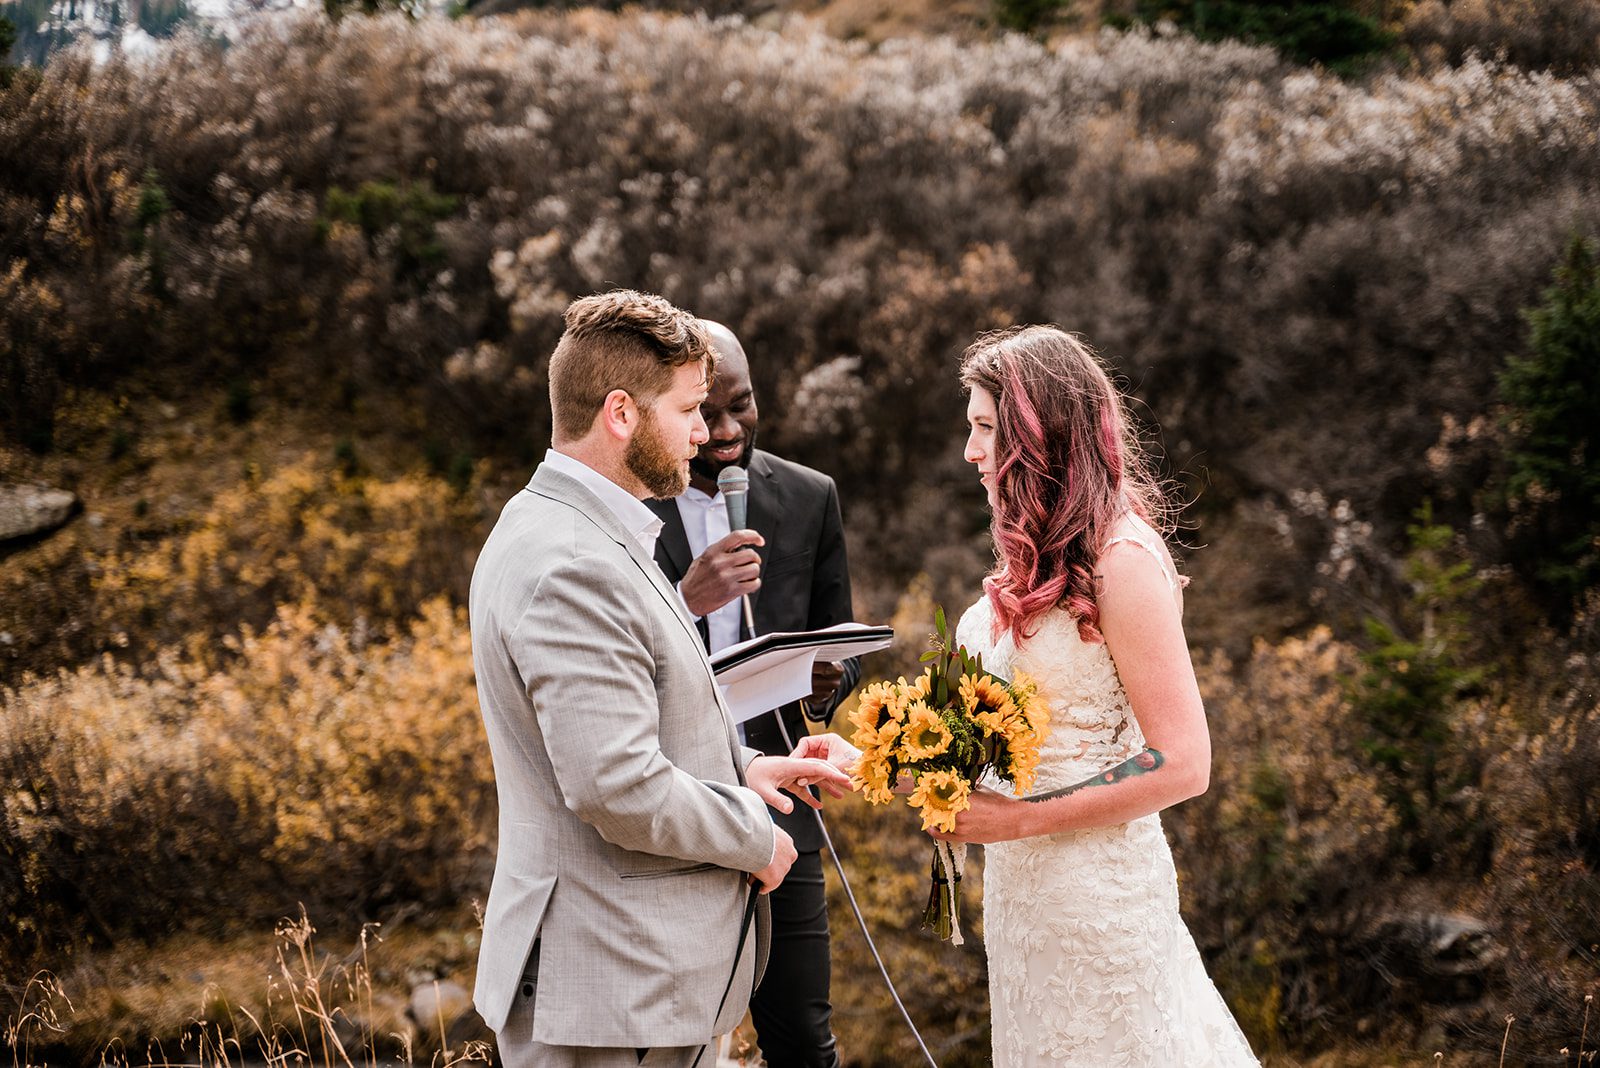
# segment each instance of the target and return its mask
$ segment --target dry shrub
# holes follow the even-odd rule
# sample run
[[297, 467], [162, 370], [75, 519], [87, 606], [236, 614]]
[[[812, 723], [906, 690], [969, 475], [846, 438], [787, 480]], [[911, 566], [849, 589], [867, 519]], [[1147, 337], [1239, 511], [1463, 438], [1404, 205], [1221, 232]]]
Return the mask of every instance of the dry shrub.
[[[22, 314], [7, 321], [0, 396], [13, 408], [68, 384], [115, 382], [153, 368], [176, 381], [215, 372], [269, 382], [311, 413], [396, 412], [385, 441], [522, 466], [547, 439], [541, 375], [566, 298], [615, 284], [652, 289], [736, 329], [752, 355], [768, 444], [839, 475], [867, 617], [885, 618], [912, 575], [928, 574], [925, 596], [958, 608], [984, 566], [982, 497], [962, 462], [954, 356], [980, 327], [1054, 320], [1095, 340], [1155, 413], [1177, 469], [1204, 458], [1204, 510], [1273, 552], [1236, 551], [1221, 580], [1252, 592], [1247, 614], [1198, 622], [1231, 647], [1299, 628], [1350, 585], [1349, 552], [1384, 556], [1424, 494], [1453, 504], [1444, 520], [1465, 528], [1481, 465], [1429, 462], [1442, 431], [1484, 419], [1498, 373], [1570, 232], [1600, 230], [1600, 82], [1483, 60], [1353, 84], [1285, 65], [1263, 49], [1136, 32], [1062, 41], [841, 43], [803, 27], [589, 13], [472, 21], [294, 18], [262, 24], [226, 51], [191, 38], [147, 62], [70, 55], [0, 94], [0, 279]], [[1195, 932], [1257, 1041], [1311, 1041], [1383, 998], [1338, 973], [1342, 936], [1359, 929], [1358, 889], [1391, 861], [1390, 824], [1341, 685], [1354, 651], [1319, 631], [1204, 670], [1220, 755], [1212, 792], [1170, 816]], [[200, 647], [166, 658], [201, 675], [249, 721], [257, 703], [320, 714], [365, 686], [366, 660], [413, 641], [364, 644], [359, 629], [458, 582], [465, 562], [433, 554], [444, 490], [420, 485], [392, 497], [356, 480], [300, 473], [234, 492], [196, 526], [116, 550], [102, 588], [141, 658], [200, 634]], [[291, 874], [251, 884], [282, 897], [318, 849], [332, 859], [325, 893], [365, 894], [352, 872], [384, 869], [382, 806], [299, 794], [251, 771], [220, 780], [180, 729], [205, 711], [196, 681], [91, 668], [8, 697], [8, 798], [69, 791], [68, 817], [14, 809], [63, 896], [87, 864], [94, 895], [150, 882], [106, 825], [203, 878], [164, 881], [161, 901], [224, 891], [203, 841], [247, 872], [272, 864]], [[1590, 962], [1580, 950], [1552, 966], [1549, 946], [1580, 946], [1595, 859], [1578, 821], [1592, 718], [1576, 701], [1509, 686], [1491, 703], [1450, 709], [1452, 761], [1470, 772], [1494, 738], [1570, 788], [1539, 802], [1537, 778], [1509, 758], [1494, 772], [1515, 787], [1491, 808], [1496, 872], [1474, 871], [1525, 939], [1523, 972], [1568, 985]], [[333, 716], [337, 746], [301, 748], [267, 720], [206, 728], [274, 751], [284, 773], [371, 778], [371, 736]], [[302, 677], [268, 632], [224, 651], [219, 636], [311, 596], [345, 642]], [[919, 836], [879, 837], [844, 809], [850, 850], [894, 877], [879, 908], [898, 916], [923, 869]], [[103, 709], [174, 743], [149, 754], [148, 782], [96, 771], [118, 751], [94, 747]], [[864, 1048], [906, 1053], [841, 956], [841, 1026]], [[981, 1000], [971, 960], [947, 969], [907, 934], [907, 974], [948, 977], [925, 1016]], [[1520, 648], [1509, 615], [1483, 615], [1484, 645]], [[1552, 636], [1549, 676], [1588, 677], [1562, 660], [1590, 647]], [[459, 677], [411, 685], [464, 704], [471, 688]], [[347, 210], [360, 190], [403, 209], [396, 218]], [[127, 784], [117, 804], [84, 801], [102, 780]], [[149, 812], [196, 813], [167, 839]], [[296, 703], [278, 684], [322, 691], [324, 702]], [[310, 640], [298, 608], [276, 626]], [[39, 920], [57, 937], [67, 912]]]
[[[1405, 829], [1387, 776], [1398, 774], [1368, 752], [1380, 737], [1355, 697], [1359, 650], [1321, 629], [1257, 649], [1240, 665], [1215, 654], [1199, 664], [1216, 755], [1209, 793], [1164, 815], [1181, 871], [1185, 913], [1218, 982], [1258, 1050], [1323, 1048], [1344, 1038], [1350, 1025], [1401, 1046], [1419, 1040], [1425, 1028], [1458, 1051], [1489, 1056], [1502, 1040], [1504, 1012], [1515, 1012], [1522, 1044], [1549, 1053], [1571, 1042], [1584, 992], [1593, 989], [1600, 964], [1600, 841], [1595, 834], [1600, 717], [1593, 669], [1598, 602], [1593, 599], [1570, 635], [1542, 634], [1525, 678], [1501, 680], [1484, 693], [1448, 701], [1434, 714], [1444, 730], [1426, 757], [1449, 792], [1415, 813], [1416, 827]], [[1477, 918], [1487, 935], [1452, 946], [1417, 936], [1456, 913]], [[1432, 841], [1431, 875], [1422, 881], [1405, 845], [1418, 839]], [[1409, 762], [1398, 772], [1404, 784], [1422, 773], [1421, 763]]]
[[57, 964], [77, 945], [103, 945], [125, 935], [158, 936], [195, 924], [261, 923], [303, 901], [360, 914], [396, 901], [451, 904], [480, 872], [489, 850], [486, 819], [492, 806], [492, 774], [475, 704], [468, 634], [462, 613], [438, 598], [425, 604], [412, 626], [384, 641], [368, 641], [319, 620], [308, 606], [284, 607], [266, 630], [229, 639], [230, 662], [218, 669], [171, 652], [148, 677], [107, 661], [0, 693], [0, 779], [5, 785], [0, 851], [13, 860], [0, 875], [0, 911], [6, 918], [0, 949], [10, 975], [31, 960]]
[[[932, 842], [920, 829], [914, 812], [905, 806], [872, 807], [854, 795], [828, 805], [825, 817], [859, 905], [902, 1001], [940, 1064], [957, 1068], [990, 1063], [988, 996], [981, 918], [981, 851], [971, 851], [963, 882], [962, 922], [966, 945], [955, 948], [919, 926], [929, 887]], [[831, 865], [828, 861], [828, 896], [831, 932], [833, 1023], [842, 1054], [851, 1064], [892, 1065], [920, 1063], [922, 1054], [892, 1001]]]
[[[1495, 828], [1493, 874], [1484, 887], [1482, 907], [1496, 918], [1508, 955], [1502, 984], [1519, 1017], [1519, 1030], [1545, 1049], [1573, 1045], [1584, 993], [1600, 993], [1600, 761], [1600, 596], [1591, 591], [1566, 641], [1547, 632], [1534, 645], [1528, 674], [1498, 704], [1486, 704], [1470, 727], [1490, 752], [1483, 793], [1488, 821]], [[1477, 1036], [1485, 1046], [1493, 1036], [1484, 1027]]]
[[1180, 868], [1185, 913], [1223, 991], [1258, 1051], [1277, 1048], [1284, 1039], [1303, 1044], [1319, 1021], [1342, 1000], [1340, 942], [1365, 921], [1359, 905], [1388, 859], [1395, 816], [1381, 796], [1378, 779], [1361, 754], [1364, 727], [1346, 698], [1342, 679], [1356, 668], [1355, 650], [1319, 629], [1273, 646], [1260, 643], [1248, 661], [1236, 667], [1218, 656], [1199, 664], [1216, 758], [1209, 793], [1163, 815]]
[[97, 596], [93, 611], [114, 645], [130, 649], [124, 656], [136, 662], [166, 647], [183, 644], [198, 656], [239, 625], [265, 626], [280, 605], [314, 604], [322, 618], [361, 631], [411, 617], [425, 600], [441, 592], [465, 593], [471, 562], [463, 532], [475, 528], [477, 515], [471, 501], [440, 479], [415, 473], [389, 478], [344, 474], [307, 455], [267, 474], [251, 466], [241, 483], [222, 489], [199, 517], [178, 523], [178, 531], [149, 541], [128, 537], [126, 547], [89, 556]]
[[[10, 1047], [20, 1065], [71, 1063], [136, 1068], [181, 1064], [202, 1068], [228, 1068], [239, 1063], [286, 1063], [333, 1068], [384, 1063], [448, 1068], [468, 1061], [487, 1062], [489, 1032], [470, 1009], [460, 1016], [459, 989], [472, 986], [477, 928], [465, 907], [428, 924], [363, 923], [320, 934], [302, 907], [272, 924], [222, 937], [178, 936], [157, 946], [127, 945], [88, 956], [60, 973], [40, 972], [29, 982], [0, 988], [0, 1047]], [[438, 1003], [425, 996], [412, 1005], [413, 992], [430, 993], [435, 976], [447, 990]], [[451, 927], [471, 925], [471, 934]]]
[[[796, 22], [772, 33], [740, 22], [583, 12], [461, 22], [293, 18], [257, 28], [224, 52], [194, 39], [142, 64], [59, 59], [38, 84], [0, 96], [0, 246], [25, 264], [18, 282], [61, 306], [28, 343], [28, 365], [94, 381], [154, 363], [301, 383], [295, 401], [338, 409], [375, 397], [419, 397], [430, 435], [452, 452], [526, 465], [549, 431], [539, 390], [565, 299], [616, 283], [654, 290], [735, 328], [754, 357], [769, 442], [839, 472], [845, 496], [878, 505], [859, 546], [904, 583], [938, 538], [892, 519], [959, 465], [950, 365], [977, 329], [1015, 321], [1057, 321], [1097, 341], [1159, 415], [1177, 467], [1205, 457], [1209, 510], [1316, 489], [1349, 501], [1394, 541], [1421, 489], [1447, 496], [1422, 459], [1446, 416], [1464, 426], [1483, 411], [1502, 357], [1572, 228], [1596, 230], [1597, 83], [1481, 62], [1355, 84], [1284, 65], [1268, 50], [1139, 32], [1070, 39], [1048, 48], [1014, 35], [995, 41], [838, 42]], [[840, 357], [860, 360], [844, 377], [857, 417], [831, 436], [782, 403]], [[410, 208], [358, 227], [343, 209], [360, 190]], [[49, 389], [9, 369], [10, 395]], [[978, 495], [949, 500], [977, 514]]]
[[1585, 73], [1600, 65], [1600, 3], [1595, 0], [1423, 0], [1408, 11], [1402, 23], [1402, 41], [1426, 62], [1461, 63], [1469, 54], [1502, 55], [1510, 62], [1529, 69], [1549, 69], [1564, 73]]

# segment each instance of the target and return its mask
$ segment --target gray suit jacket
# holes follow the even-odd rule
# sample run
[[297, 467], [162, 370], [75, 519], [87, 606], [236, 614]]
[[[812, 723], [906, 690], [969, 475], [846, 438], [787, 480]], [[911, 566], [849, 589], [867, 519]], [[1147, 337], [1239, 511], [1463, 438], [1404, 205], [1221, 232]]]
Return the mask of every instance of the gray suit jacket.
[[539, 942], [532, 1039], [550, 1045], [633, 1047], [695, 1045], [734, 1027], [745, 1011], [761, 946], [745, 945], [727, 1002], [717, 1010], [734, 964], [746, 894], [745, 876], [769, 863], [775, 842], [772, 825], [760, 797], [743, 786], [742, 769], [756, 753], [739, 747], [696, 630], [672, 587], [630, 533], [575, 479], [542, 465], [526, 489], [507, 503], [476, 564], [470, 595], [472, 641], [480, 704], [493, 756], [499, 801], [499, 854], [485, 916], [475, 995], [480, 1014], [494, 1031], [502, 1031], [536, 937]]

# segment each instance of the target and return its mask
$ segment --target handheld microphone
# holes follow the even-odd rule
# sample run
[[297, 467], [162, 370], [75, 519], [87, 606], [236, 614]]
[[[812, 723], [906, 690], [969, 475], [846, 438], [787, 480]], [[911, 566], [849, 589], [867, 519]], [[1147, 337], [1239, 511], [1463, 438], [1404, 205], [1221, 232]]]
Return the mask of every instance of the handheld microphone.
[[[732, 465], [722, 469], [717, 478], [717, 485], [724, 498], [731, 530], [746, 529], [748, 517], [748, 495], [749, 481], [747, 473], [742, 467]], [[750, 637], [756, 636], [752, 610], [748, 596], [741, 596], [744, 624]]]

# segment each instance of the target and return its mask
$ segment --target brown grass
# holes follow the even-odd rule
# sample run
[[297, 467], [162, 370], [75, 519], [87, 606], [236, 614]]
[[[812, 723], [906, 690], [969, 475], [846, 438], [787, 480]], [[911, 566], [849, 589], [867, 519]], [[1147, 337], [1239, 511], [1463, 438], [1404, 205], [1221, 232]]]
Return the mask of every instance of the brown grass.
[[466, 1019], [445, 1019], [441, 1013], [417, 1020], [409, 1004], [413, 988], [447, 979], [470, 990], [476, 954], [476, 924], [464, 908], [439, 927], [400, 923], [392, 930], [368, 923], [353, 935], [343, 955], [331, 954], [317, 944], [317, 931], [305, 913], [281, 920], [271, 933], [256, 932], [218, 941], [185, 935], [155, 947], [126, 947], [82, 960], [63, 974], [40, 973], [21, 990], [1, 1036], [13, 1052], [13, 1068], [62, 1060], [144, 1068], [183, 1065], [223, 1068], [245, 1061], [342, 1068], [399, 1062], [439, 1068], [490, 1061], [487, 1033], [469, 1009]]

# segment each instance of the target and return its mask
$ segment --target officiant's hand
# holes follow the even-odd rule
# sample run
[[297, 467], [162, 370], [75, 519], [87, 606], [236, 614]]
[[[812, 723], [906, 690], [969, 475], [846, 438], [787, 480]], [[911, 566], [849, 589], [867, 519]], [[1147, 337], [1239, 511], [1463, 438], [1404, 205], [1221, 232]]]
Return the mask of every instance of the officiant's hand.
[[841, 797], [850, 788], [849, 777], [825, 760], [808, 758], [759, 756], [746, 768], [746, 782], [768, 805], [784, 813], [793, 812], [793, 802], [779, 791], [787, 791], [814, 808], [821, 809], [822, 803], [807, 787], [820, 786], [834, 797]]
[[836, 732], [804, 736], [790, 755], [796, 758], [810, 758], [823, 760], [845, 774], [851, 773], [862, 752]]
[[759, 886], [761, 894], [767, 894], [780, 885], [797, 857], [797, 853], [791, 837], [780, 827], [774, 824], [774, 853], [771, 862], [763, 870], [750, 874], [750, 881]]
[[818, 659], [813, 668], [812, 681], [813, 692], [807, 700], [813, 705], [825, 708], [832, 700], [844, 677], [844, 670], [841, 664]]
[[711, 545], [692, 562], [680, 584], [680, 592], [685, 604], [694, 616], [703, 617], [741, 596], [754, 592], [760, 585], [760, 558], [755, 547], [764, 545], [764, 538], [754, 530], [735, 530]]

